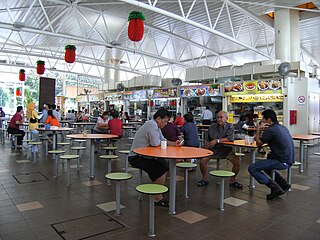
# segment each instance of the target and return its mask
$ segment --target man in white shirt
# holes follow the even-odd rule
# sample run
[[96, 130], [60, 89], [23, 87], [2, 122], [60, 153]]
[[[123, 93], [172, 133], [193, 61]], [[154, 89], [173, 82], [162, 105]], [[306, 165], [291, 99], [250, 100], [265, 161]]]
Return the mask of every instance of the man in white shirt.
[[207, 106], [205, 111], [203, 111], [201, 116], [202, 120], [202, 124], [205, 125], [210, 125], [213, 120], [213, 114], [210, 110], [210, 108], [211, 107]]

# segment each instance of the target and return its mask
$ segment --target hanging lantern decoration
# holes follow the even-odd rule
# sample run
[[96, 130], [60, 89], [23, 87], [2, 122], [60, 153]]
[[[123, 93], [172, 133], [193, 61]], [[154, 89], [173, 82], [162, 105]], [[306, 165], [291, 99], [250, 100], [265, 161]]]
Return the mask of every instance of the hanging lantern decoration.
[[143, 14], [143, 13], [136, 11], [131, 11], [128, 18], [129, 23], [128, 30], [128, 36], [131, 41], [138, 42], [143, 38], [144, 32], [144, 22], [145, 18]]
[[24, 69], [20, 69], [19, 74], [19, 80], [21, 81], [25, 81], [25, 70]]
[[45, 62], [41, 60], [38, 60], [37, 63], [37, 69], [36, 67], [37, 74], [41, 75], [44, 74], [45, 70]]
[[154, 105], [154, 101], [152, 100], [150, 100], [150, 107], [153, 107]]
[[69, 45], [65, 46], [65, 56], [64, 58], [67, 63], [73, 63], [75, 62], [76, 54], [76, 47], [73, 45]]
[[19, 96], [21, 96], [21, 91], [18, 87], [16, 90], [16, 94], [17, 98]]

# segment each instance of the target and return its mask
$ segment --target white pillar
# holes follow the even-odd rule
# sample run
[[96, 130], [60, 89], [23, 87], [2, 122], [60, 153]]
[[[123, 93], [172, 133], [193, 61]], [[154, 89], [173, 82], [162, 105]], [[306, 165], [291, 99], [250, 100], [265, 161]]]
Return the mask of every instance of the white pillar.
[[275, 39], [275, 51], [276, 55], [275, 57], [283, 62], [283, 61], [290, 62], [291, 58], [290, 53], [291, 46], [290, 41], [290, 10], [288, 9], [277, 9], [276, 8], [274, 17]]
[[[114, 66], [116, 67], [120, 67], [120, 62], [122, 55], [122, 50], [116, 49], [115, 54]], [[114, 77], [115, 85], [117, 85], [117, 84], [120, 80], [120, 71], [121, 70], [115, 69], [114, 73]]]
[[[104, 72], [104, 83], [109, 83], [111, 79], [111, 68], [105, 67]], [[110, 59], [112, 59], [112, 55], [111, 50], [110, 48], [106, 48], [105, 57], [105, 65], [109, 65], [110, 63]]]
[[290, 10], [290, 36], [291, 52], [290, 50], [291, 58], [291, 62], [295, 62], [300, 61], [300, 42], [299, 23], [299, 11], [295, 10]]

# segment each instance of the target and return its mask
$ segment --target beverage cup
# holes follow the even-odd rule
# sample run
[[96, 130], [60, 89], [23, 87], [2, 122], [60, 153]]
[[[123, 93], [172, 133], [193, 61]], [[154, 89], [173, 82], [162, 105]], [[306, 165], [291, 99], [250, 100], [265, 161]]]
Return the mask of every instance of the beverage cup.
[[249, 137], [250, 144], [253, 144], [254, 142], [254, 137]]
[[248, 135], [246, 135], [245, 138], [245, 144], [250, 144], [250, 140]]
[[83, 131], [83, 136], [86, 137], [87, 137], [87, 131]]
[[167, 141], [161, 141], [161, 149], [167, 149]]

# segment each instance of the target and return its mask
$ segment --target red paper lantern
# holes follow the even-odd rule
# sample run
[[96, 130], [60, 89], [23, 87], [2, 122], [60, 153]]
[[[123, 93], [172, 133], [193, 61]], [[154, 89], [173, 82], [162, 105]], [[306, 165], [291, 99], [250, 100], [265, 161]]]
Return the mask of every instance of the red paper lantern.
[[154, 101], [152, 99], [150, 102], [150, 106], [153, 107], [154, 105]]
[[21, 96], [21, 91], [18, 87], [16, 90], [16, 96]]
[[25, 70], [24, 69], [20, 69], [19, 74], [19, 80], [21, 81], [25, 81]]
[[37, 69], [36, 67], [37, 74], [41, 75], [44, 74], [45, 70], [45, 62], [41, 60], [38, 60], [37, 63]]
[[64, 58], [67, 63], [73, 63], [75, 62], [76, 54], [76, 47], [73, 45], [67, 45], [65, 48], [65, 56]]
[[143, 14], [143, 13], [135, 11], [131, 11], [128, 18], [129, 23], [128, 30], [128, 36], [130, 40], [136, 42], [140, 41], [143, 37], [144, 33], [144, 22], [145, 18]]

